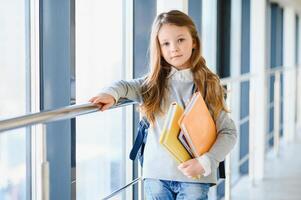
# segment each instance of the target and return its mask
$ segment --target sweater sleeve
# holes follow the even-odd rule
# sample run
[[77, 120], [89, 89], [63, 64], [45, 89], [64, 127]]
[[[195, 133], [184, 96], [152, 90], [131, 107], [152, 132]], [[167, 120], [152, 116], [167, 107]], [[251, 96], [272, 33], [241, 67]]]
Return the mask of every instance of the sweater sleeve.
[[219, 162], [223, 161], [228, 153], [231, 151], [235, 144], [237, 140], [237, 131], [235, 125], [233, 121], [227, 113], [223, 111], [222, 110], [216, 121], [217, 134], [217, 138], [215, 142], [209, 151], [209, 152], [205, 153], [204, 155], [208, 156], [210, 160], [211, 164], [211, 168], [216, 168], [219, 166]]
[[133, 79], [128, 81], [122, 80], [114, 82], [111, 86], [105, 87], [100, 91], [100, 93], [104, 93], [112, 95], [116, 101], [117, 103], [120, 98], [126, 98], [133, 101], [141, 103], [142, 102], [141, 89], [142, 83], [144, 82], [145, 78], [144, 76], [143, 78]]

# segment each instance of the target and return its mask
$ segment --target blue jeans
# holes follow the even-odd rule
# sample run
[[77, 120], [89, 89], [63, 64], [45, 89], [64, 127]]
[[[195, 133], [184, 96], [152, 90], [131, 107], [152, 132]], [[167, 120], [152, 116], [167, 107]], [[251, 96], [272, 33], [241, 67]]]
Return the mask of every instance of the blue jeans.
[[210, 185], [209, 183], [198, 183], [184, 182], [170, 181], [154, 179], [145, 179], [144, 182], [144, 191], [146, 199], [147, 200], [207, 200], [208, 198], [208, 193]]

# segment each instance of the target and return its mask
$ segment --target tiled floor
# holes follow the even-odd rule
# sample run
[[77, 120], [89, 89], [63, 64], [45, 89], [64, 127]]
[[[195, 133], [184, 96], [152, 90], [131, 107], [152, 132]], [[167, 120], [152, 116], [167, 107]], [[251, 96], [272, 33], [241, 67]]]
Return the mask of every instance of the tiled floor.
[[280, 150], [279, 157], [276, 157], [273, 152], [269, 153], [266, 158], [265, 169], [265, 175], [263, 181], [255, 186], [251, 186], [249, 179], [247, 177], [243, 177], [234, 187], [232, 190], [232, 200], [301, 200], [301, 138], [300, 134], [293, 143], [286, 144], [282, 141], [280, 145]]

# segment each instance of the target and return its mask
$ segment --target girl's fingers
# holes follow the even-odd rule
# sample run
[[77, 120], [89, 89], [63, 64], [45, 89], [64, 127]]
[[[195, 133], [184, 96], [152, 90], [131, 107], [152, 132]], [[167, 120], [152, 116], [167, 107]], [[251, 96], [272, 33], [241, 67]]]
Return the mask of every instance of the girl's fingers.
[[106, 103], [108, 104], [103, 104], [102, 109], [101, 107], [101, 111], [107, 110], [109, 108], [114, 104], [112, 103]]
[[98, 97], [91, 97], [93, 98], [89, 99], [89, 102], [93, 103], [93, 101]]
[[106, 103], [104, 98], [100, 97], [97, 96], [97, 97], [92, 98], [91, 101], [92, 103], [97, 104], [101, 104], [101, 105]]
[[101, 110], [102, 109], [104, 105], [99, 103], [100, 104], [94, 104]]
[[115, 101], [115, 98], [114, 100], [113, 96], [105, 94], [100, 94], [100, 95], [93, 97], [89, 100], [89, 101], [97, 106], [102, 111], [106, 110], [113, 105], [114, 105]]
[[180, 166], [182, 165], [178, 166], [178, 168], [186, 177], [187, 175], [188, 170], [189, 171], [187, 167], [182, 167]]
[[179, 169], [183, 169], [189, 166], [191, 164], [187, 161], [182, 163], [178, 166]]
[[102, 103], [101, 99], [100, 98], [97, 98], [92, 102], [96, 104]]
[[95, 104], [102, 102], [101, 101], [101, 97], [97, 96], [96, 96], [92, 98], [88, 101]]
[[189, 160], [185, 162], [184, 162], [178, 166], [178, 169], [186, 176], [190, 178], [192, 178], [198, 175], [199, 174], [200, 174], [199, 170], [197, 165], [200, 164], [194, 159], [190, 159], [192, 160]]
[[184, 171], [181, 172], [187, 177], [190, 178], [194, 177], [193, 176], [193, 174], [189, 171], [184, 170]]

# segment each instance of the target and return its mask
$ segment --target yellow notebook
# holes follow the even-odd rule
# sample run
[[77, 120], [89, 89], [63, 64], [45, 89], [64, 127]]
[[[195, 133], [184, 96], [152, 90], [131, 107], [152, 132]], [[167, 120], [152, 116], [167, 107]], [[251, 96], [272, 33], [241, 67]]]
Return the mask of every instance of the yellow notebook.
[[190, 159], [191, 159], [191, 157], [185, 148], [179, 140], [178, 137], [180, 130], [178, 123], [179, 120], [184, 111], [182, 107], [175, 102], [172, 102], [170, 106], [168, 112], [161, 135], [160, 140], [159, 142], [168, 150], [175, 159], [177, 162], [181, 163]]

